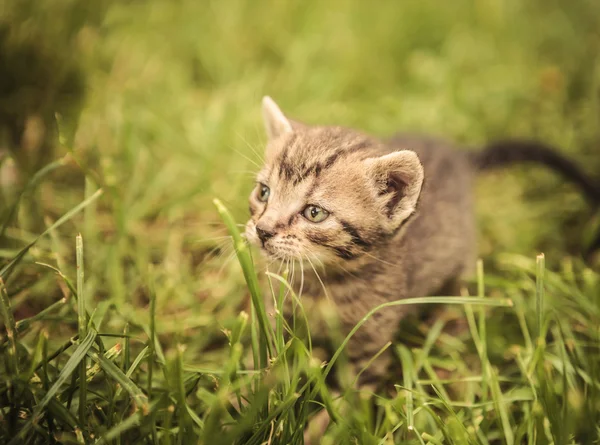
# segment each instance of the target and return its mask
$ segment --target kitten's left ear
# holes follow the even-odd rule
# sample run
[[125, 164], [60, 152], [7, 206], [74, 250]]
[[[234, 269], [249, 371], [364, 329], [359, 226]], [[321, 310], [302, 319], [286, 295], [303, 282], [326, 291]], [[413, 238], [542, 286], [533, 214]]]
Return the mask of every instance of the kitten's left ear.
[[285, 134], [293, 131], [291, 122], [286, 117], [276, 103], [268, 96], [264, 96], [262, 100], [262, 112], [267, 134], [269, 140], [275, 139]]
[[416, 153], [408, 150], [401, 150], [383, 156], [365, 159], [366, 173], [373, 180], [376, 190], [382, 201], [382, 205], [387, 215], [396, 225], [402, 222], [414, 212], [419, 198], [424, 178], [424, 173], [422, 165]]

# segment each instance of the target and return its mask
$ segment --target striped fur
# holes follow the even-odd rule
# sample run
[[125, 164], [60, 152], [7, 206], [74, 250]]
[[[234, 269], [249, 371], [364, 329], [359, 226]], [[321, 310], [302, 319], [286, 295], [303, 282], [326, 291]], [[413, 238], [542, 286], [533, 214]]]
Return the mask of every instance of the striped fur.
[[[274, 102], [265, 99], [263, 106], [269, 140], [265, 155], [265, 163], [257, 178], [257, 188], [252, 192], [249, 200], [251, 217], [246, 226], [246, 239], [259, 247], [268, 258], [301, 262], [304, 273], [302, 298], [306, 309], [315, 316], [328, 295], [345, 334], [373, 307], [387, 301], [433, 294], [458, 279], [472, 267], [474, 252], [474, 228], [470, 186], [471, 170], [467, 160], [439, 141], [421, 138], [399, 138], [386, 142], [348, 128], [299, 125], [286, 119]], [[399, 322], [410, 310], [398, 308], [379, 313], [365, 324], [350, 341], [346, 352], [359, 370], [393, 337]], [[377, 381], [388, 363], [384, 354], [362, 376], [361, 384]], [[320, 223], [309, 222], [301, 213], [307, 205], [316, 205], [330, 212], [329, 217]], [[270, 188], [268, 202], [261, 202], [259, 194], [262, 183]], [[257, 226], [270, 237], [260, 240], [257, 232]], [[296, 289], [300, 286], [299, 264], [296, 268]], [[319, 322], [313, 332], [324, 332]], [[312, 267], [318, 272], [325, 286], [325, 290]]]

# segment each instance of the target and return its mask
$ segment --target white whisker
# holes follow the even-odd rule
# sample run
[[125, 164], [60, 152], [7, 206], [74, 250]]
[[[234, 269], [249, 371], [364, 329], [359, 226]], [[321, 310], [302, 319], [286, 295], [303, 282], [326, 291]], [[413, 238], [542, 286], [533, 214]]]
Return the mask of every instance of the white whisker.
[[318, 261], [318, 264], [324, 271], [325, 267], [325, 266], [322, 260], [318, 258], [316, 254], [311, 252], [308, 252], [317, 263]]
[[314, 265], [310, 259], [308, 255], [306, 255], [306, 259], [307, 259], [315, 274], [322, 287], [325, 294], [326, 299], [330, 299], [329, 293], [327, 291], [323, 282]]
[[301, 298], [304, 286], [304, 270], [302, 257], [299, 262], [300, 267], [301, 271], [300, 287], [299, 289], [298, 296], [299, 300]]
[[225, 268], [236, 256], [236, 252], [234, 251], [235, 252], [231, 252], [226, 260], [225, 260], [217, 273], [217, 276], [221, 276], [222, 273]]
[[236, 131], [235, 133], [247, 146], [259, 160], [263, 163], [264, 163], [264, 159], [261, 155], [240, 133]]
[[245, 159], [251, 163], [259, 169], [263, 168], [255, 161], [244, 154], [238, 150], [237, 149], [233, 149], [237, 154], [241, 156]]
[[396, 264], [390, 263], [379, 258], [367, 252], [364, 252], [364, 254], [384, 264], [392, 266], [399, 266]]
[[209, 242], [216, 241], [230, 240], [233, 238], [229, 235], [223, 235], [225, 236], [220, 236], [209, 238], [204, 238], [196, 240], [193, 241], [194, 244], [199, 243]]
[[230, 239], [225, 239], [219, 242], [213, 247], [208, 251], [200, 263], [200, 264], [204, 264], [212, 260], [223, 256], [225, 252], [229, 252], [233, 248], [233, 244], [232, 244]]

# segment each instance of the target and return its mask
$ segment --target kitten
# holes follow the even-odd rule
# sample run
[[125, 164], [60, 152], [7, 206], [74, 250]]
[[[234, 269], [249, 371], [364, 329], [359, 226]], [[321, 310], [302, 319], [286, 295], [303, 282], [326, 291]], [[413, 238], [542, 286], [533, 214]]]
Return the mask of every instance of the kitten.
[[[264, 111], [269, 141], [266, 152], [264, 168], [257, 175], [257, 186], [250, 196], [250, 219], [246, 227], [247, 240], [261, 247], [269, 257], [284, 260], [290, 259], [306, 262], [302, 300], [324, 297], [324, 289], [309, 264], [325, 267], [321, 278], [329, 296], [336, 306], [344, 335], [371, 309], [384, 302], [415, 296], [433, 295], [457, 282], [473, 265], [475, 252], [475, 229], [471, 195], [471, 176], [468, 161], [443, 145], [427, 139], [397, 139], [390, 143], [383, 142], [354, 130], [337, 127], [312, 127], [295, 124], [287, 119], [272, 100], [264, 98]], [[347, 349], [349, 360], [360, 369], [393, 337], [400, 320], [407, 310], [404, 306], [376, 313], [350, 340]], [[362, 376], [361, 384], [374, 381], [385, 371], [386, 359], [374, 362]], [[429, 179], [424, 181], [426, 171]]]
[[[257, 185], [248, 199], [251, 217], [246, 226], [246, 237], [271, 259], [304, 263], [302, 299], [305, 304], [328, 297], [335, 304], [344, 336], [373, 307], [388, 301], [431, 295], [457, 295], [459, 281], [472, 271], [476, 252], [476, 235], [471, 186], [475, 171], [513, 162], [535, 161], [546, 164], [578, 183], [597, 204], [600, 194], [598, 187], [569, 162], [540, 144], [517, 142], [498, 143], [475, 155], [454, 150], [449, 144], [432, 138], [400, 135], [384, 141], [351, 129], [333, 126], [309, 126], [288, 119], [271, 98], [264, 97], [263, 112], [268, 138], [264, 165], [257, 177]], [[347, 355], [358, 371], [388, 342], [392, 340], [400, 321], [411, 309], [407, 306], [398, 306], [378, 312], [359, 329], [347, 344]], [[360, 385], [375, 385], [386, 371], [388, 358], [384, 353], [361, 374]], [[319, 279], [313, 269], [322, 267]]]

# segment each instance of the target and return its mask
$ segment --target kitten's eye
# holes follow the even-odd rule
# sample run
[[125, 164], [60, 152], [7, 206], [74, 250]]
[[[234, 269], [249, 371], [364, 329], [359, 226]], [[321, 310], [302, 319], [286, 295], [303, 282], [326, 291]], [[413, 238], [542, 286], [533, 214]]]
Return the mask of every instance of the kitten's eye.
[[323, 221], [329, 216], [329, 212], [326, 210], [314, 205], [309, 205], [304, 209], [302, 213], [305, 218], [310, 221], [314, 223], [318, 223]]
[[268, 200], [270, 193], [270, 188], [263, 184], [259, 184], [258, 193], [257, 193], [259, 201], [264, 202]]

